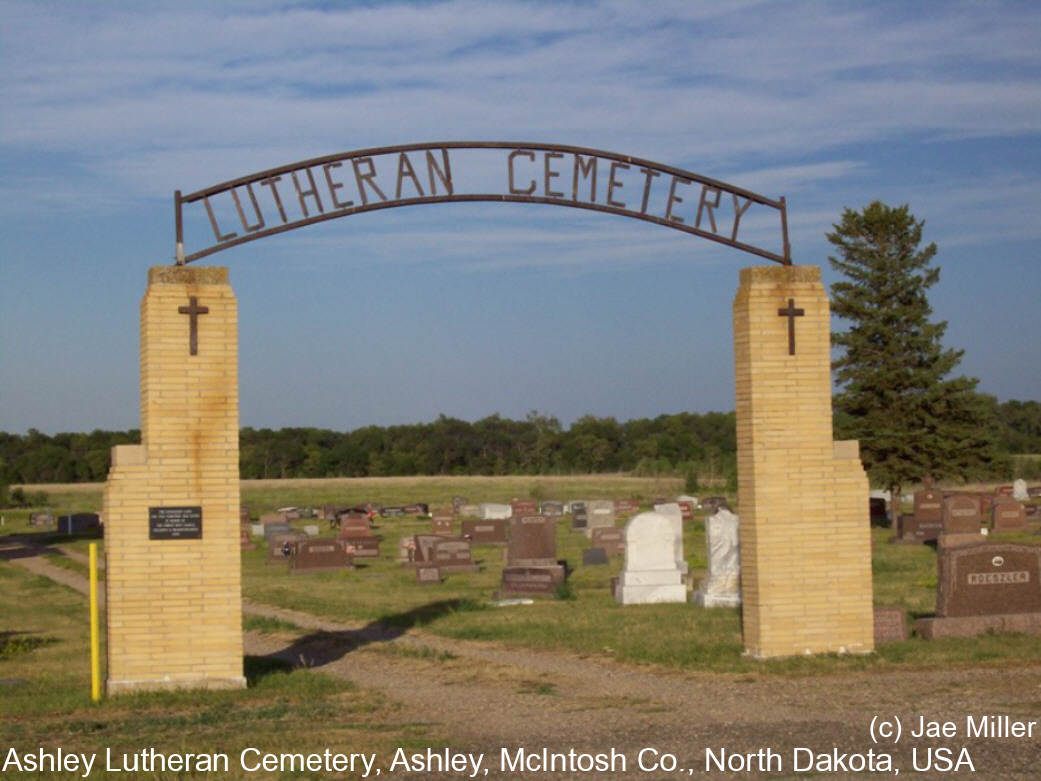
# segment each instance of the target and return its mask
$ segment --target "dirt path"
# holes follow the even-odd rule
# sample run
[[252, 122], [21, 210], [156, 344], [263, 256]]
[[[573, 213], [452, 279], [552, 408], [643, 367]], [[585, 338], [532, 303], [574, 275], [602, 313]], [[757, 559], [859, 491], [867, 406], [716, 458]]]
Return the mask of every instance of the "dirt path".
[[[721, 756], [771, 749], [776, 754], [770, 778], [795, 777], [793, 748], [806, 747], [830, 759], [833, 749], [861, 755], [891, 753], [893, 766], [916, 778], [949, 777], [947, 772], [915, 772], [910, 747], [917, 747], [919, 766], [927, 759], [926, 749], [944, 747], [954, 753], [938, 757], [957, 761], [964, 745], [979, 778], [1037, 779], [1041, 761], [1041, 667], [978, 668], [800, 677], [690, 673], [630, 665], [567, 653], [512, 649], [496, 644], [451, 640], [413, 629], [403, 633], [376, 625], [338, 624], [306, 614], [245, 601], [243, 614], [288, 620], [303, 631], [295, 634], [245, 633], [246, 653], [273, 656], [350, 680], [361, 687], [378, 689], [398, 703], [403, 719], [439, 725], [438, 731], [452, 737], [452, 751], [484, 753], [483, 766], [491, 776], [522, 777], [502, 766], [504, 748], [511, 763], [520, 747], [534, 753], [525, 775], [549, 779], [586, 777], [578, 770], [543, 771], [541, 751], [600, 753], [615, 769], [593, 774], [599, 778], [670, 778], [682, 775], [725, 777], [727, 773], [706, 772], [707, 750]], [[894, 748], [871, 743], [871, 718], [895, 715], [907, 730], [918, 723], [918, 716], [956, 722], [956, 738], [903, 740]], [[1033, 738], [967, 738], [965, 717], [1003, 714], [1036, 721]], [[84, 592], [85, 578], [9, 546], [0, 557]], [[874, 776], [852, 772], [856, 758], [815, 768], [830, 777]], [[646, 766], [663, 754], [675, 755], [677, 771], [641, 770], [637, 763], [642, 749]], [[758, 755], [741, 759], [746, 777], [761, 775]], [[466, 777], [467, 773], [422, 772], [414, 778]], [[379, 757], [384, 776], [405, 777], [390, 768], [393, 757]], [[625, 757], [625, 771], [611, 755], [612, 749]], [[876, 758], [879, 776], [890, 775]]]

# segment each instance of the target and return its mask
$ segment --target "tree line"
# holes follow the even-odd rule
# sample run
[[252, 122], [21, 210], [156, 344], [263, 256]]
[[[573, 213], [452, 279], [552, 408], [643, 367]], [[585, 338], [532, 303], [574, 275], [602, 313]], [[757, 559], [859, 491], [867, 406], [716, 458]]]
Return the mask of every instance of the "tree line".
[[[240, 471], [243, 478], [271, 478], [441, 475], [568, 474], [626, 472], [647, 475], [678, 475], [696, 483], [732, 482], [736, 469], [735, 413], [680, 413], [620, 422], [611, 417], [584, 416], [565, 428], [555, 417], [532, 412], [522, 421], [494, 415], [473, 422], [442, 416], [431, 422], [383, 427], [368, 426], [345, 432], [309, 427], [275, 429], [243, 427], [240, 433]], [[0, 483], [98, 482], [106, 480], [112, 445], [140, 443], [139, 430], [44, 434], [32, 428], [24, 435], [0, 433]], [[1009, 454], [1041, 453], [1041, 401], [1008, 401], [1000, 404], [991, 396], [981, 396], [1003, 458], [970, 478], [1002, 477], [1011, 474]], [[841, 414], [836, 415], [837, 436], [843, 436], [846, 428]]]

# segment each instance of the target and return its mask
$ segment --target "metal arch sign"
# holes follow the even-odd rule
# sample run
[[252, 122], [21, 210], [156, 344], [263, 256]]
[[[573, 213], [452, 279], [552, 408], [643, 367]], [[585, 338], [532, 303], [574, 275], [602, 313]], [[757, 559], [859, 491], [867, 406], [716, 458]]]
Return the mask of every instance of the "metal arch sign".
[[[639, 219], [699, 236], [786, 265], [791, 265], [785, 198], [774, 199], [698, 174], [646, 160], [595, 149], [564, 145], [505, 142], [444, 142], [363, 149], [296, 162], [217, 184], [185, 195], [175, 191], [176, 263], [184, 264], [237, 245], [318, 222], [374, 210], [430, 203], [489, 201], [547, 204], [592, 210]], [[198, 227], [193, 235], [212, 233], [212, 243], [185, 254], [185, 223]]]

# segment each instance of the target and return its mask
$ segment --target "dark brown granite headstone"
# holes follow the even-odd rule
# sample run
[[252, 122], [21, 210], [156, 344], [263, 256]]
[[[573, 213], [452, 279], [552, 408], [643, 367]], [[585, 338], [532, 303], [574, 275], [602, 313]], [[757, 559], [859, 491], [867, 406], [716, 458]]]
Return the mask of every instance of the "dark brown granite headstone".
[[295, 573], [306, 571], [324, 571], [345, 569], [352, 565], [352, 557], [347, 551], [347, 542], [341, 539], [309, 539], [296, 542], [290, 561], [290, 571]]
[[371, 537], [373, 533], [367, 517], [363, 515], [353, 514], [346, 514], [341, 516], [340, 523], [340, 537], [352, 539]]
[[985, 520], [980, 511], [980, 504], [977, 498], [967, 495], [954, 495], [944, 499], [942, 507], [942, 525], [944, 534], [957, 534], [978, 533]]
[[564, 572], [563, 567], [532, 567], [515, 566], [503, 568], [500, 595], [518, 594], [531, 595], [551, 595], [564, 580]]
[[510, 536], [508, 550], [508, 560], [511, 566], [537, 566], [556, 564], [555, 525], [552, 519], [539, 515], [527, 515], [512, 518], [510, 524]]
[[507, 521], [503, 519], [493, 519], [491, 520], [465, 520], [461, 522], [461, 532], [462, 536], [470, 539], [473, 544], [505, 544], [507, 540]]
[[461, 538], [441, 538], [430, 547], [428, 561], [438, 568], [442, 572], [475, 572], [479, 570], [478, 566], [473, 563], [470, 542]]
[[512, 517], [533, 516], [538, 515], [538, 503], [534, 500], [514, 500], [510, 503], [512, 511]]
[[936, 613], [938, 617], [956, 617], [1026, 613], [1041, 613], [1041, 547], [1006, 544], [982, 544], [942, 550], [938, 555], [939, 577]]
[[413, 537], [414, 543], [412, 561], [413, 565], [428, 564], [433, 561], [432, 554], [433, 547], [439, 542], [444, 539], [442, 536], [430, 534], [418, 534]]
[[442, 515], [434, 515], [431, 521], [431, 533], [435, 535], [449, 537], [454, 535], [454, 517], [450, 515], [446, 516]]
[[876, 607], [874, 609], [874, 643], [876, 647], [886, 643], [904, 641], [908, 639], [909, 635], [906, 619], [906, 613], [903, 608], [895, 607]]
[[625, 551], [625, 531], [623, 528], [611, 527], [597, 527], [592, 530], [591, 543], [591, 547], [596, 548], [602, 548], [608, 556], [619, 555], [623, 555]]
[[913, 494], [914, 506], [913, 515], [917, 522], [940, 522], [942, 518], [942, 511], [943, 495], [939, 491], [932, 489], [918, 490]]
[[341, 540], [345, 543], [348, 553], [351, 553], [355, 559], [366, 558], [379, 558], [379, 551], [380, 539], [374, 536], [353, 538], [341, 536]]
[[617, 515], [628, 514], [634, 514], [638, 512], [640, 505], [638, 500], [629, 498], [628, 498], [614, 500], [615, 511]]
[[1026, 530], [1028, 527], [1024, 505], [1010, 497], [998, 496], [993, 504], [991, 509], [992, 527], [994, 532], [1019, 531]]
[[919, 520], [913, 515], [902, 514], [898, 522], [898, 537], [901, 542], [911, 542], [924, 543], [936, 540], [943, 530], [942, 521], [938, 518], [934, 520]]

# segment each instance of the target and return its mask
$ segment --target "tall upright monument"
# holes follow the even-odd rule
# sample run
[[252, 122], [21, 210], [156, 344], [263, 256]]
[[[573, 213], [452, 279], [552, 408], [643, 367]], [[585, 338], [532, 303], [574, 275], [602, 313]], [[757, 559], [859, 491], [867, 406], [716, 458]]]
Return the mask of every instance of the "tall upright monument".
[[870, 534], [868, 514], [868, 485], [856, 442], [832, 440], [829, 303], [816, 266], [744, 267], [733, 306], [734, 321], [738, 463], [744, 641], [747, 654], [760, 658], [807, 653], [832, 652], [864, 653], [873, 650], [873, 611]]
[[244, 688], [242, 652], [238, 437], [237, 304], [224, 267], [161, 266], [149, 269], [148, 287], [141, 304], [140, 327], [141, 392], [141, 444], [113, 447], [112, 464], [104, 494], [107, 617], [108, 693], [167, 688]]

